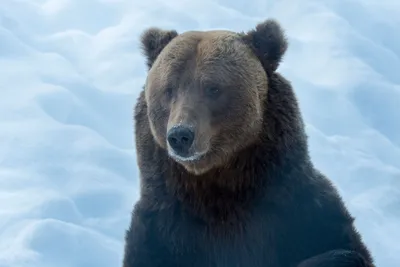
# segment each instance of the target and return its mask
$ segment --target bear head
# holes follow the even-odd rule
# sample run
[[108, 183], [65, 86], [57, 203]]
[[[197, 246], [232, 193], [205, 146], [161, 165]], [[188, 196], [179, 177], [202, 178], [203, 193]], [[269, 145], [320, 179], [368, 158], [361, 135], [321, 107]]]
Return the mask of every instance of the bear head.
[[233, 156], [245, 148], [257, 142], [262, 129], [265, 99], [267, 95], [269, 75], [275, 72], [287, 47], [287, 40], [279, 24], [273, 20], [267, 20], [245, 34], [221, 30], [207, 31], [190, 31], [179, 34], [173, 30], [163, 30], [155, 27], [145, 30], [141, 38], [142, 48], [147, 59], [148, 73], [145, 85], [145, 97], [150, 128], [155, 141], [161, 148], [165, 149], [171, 158], [192, 174], [201, 175], [215, 168], [222, 168], [228, 164]]

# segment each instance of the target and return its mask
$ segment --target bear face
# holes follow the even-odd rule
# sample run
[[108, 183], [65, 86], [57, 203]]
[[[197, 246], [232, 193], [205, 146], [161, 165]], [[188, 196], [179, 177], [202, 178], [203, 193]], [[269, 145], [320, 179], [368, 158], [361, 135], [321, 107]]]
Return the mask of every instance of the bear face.
[[[148, 118], [152, 134], [157, 144], [166, 150], [172, 159], [183, 166], [189, 172], [196, 175], [201, 175], [214, 168], [220, 168], [229, 163], [233, 156], [243, 149], [257, 142], [262, 128], [264, 109], [263, 105], [268, 89], [268, 73], [275, 71], [287, 46], [285, 38], [278, 24], [271, 20], [268, 20], [249, 33], [244, 34], [227, 31], [190, 31], [179, 35], [174, 31], [166, 31], [153, 28], [145, 31], [142, 37], [142, 45], [147, 58], [149, 71], [145, 86], [145, 97], [148, 109]], [[263, 52], [259, 47], [268, 48]]]

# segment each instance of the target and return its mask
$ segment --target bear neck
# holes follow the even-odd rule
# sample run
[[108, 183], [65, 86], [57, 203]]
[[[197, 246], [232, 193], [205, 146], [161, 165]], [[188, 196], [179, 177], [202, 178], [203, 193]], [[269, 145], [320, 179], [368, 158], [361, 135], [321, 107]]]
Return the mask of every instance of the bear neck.
[[184, 205], [184, 208], [207, 221], [226, 221], [235, 216], [240, 216], [240, 210], [246, 210], [246, 206], [253, 205], [267, 197], [268, 188], [285, 183], [287, 179], [300, 179], [298, 175], [300, 168], [304, 174], [305, 168], [312, 167], [309, 158], [307, 147], [307, 140], [302, 119], [292, 87], [283, 77], [276, 73], [269, 76], [269, 86], [264, 108], [263, 127], [258, 139], [250, 146], [241, 151], [231, 159], [229, 163], [219, 168], [214, 169], [202, 175], [195, 175], [188, 172], [181, 165], [168, 158], [168, 176], [167, 187], [180, 205]]

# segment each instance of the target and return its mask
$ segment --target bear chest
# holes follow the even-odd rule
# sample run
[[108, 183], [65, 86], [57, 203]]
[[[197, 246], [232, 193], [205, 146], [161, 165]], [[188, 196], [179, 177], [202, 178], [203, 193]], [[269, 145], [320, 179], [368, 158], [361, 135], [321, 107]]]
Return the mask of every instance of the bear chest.
[[231, 220], [224, 220], [209, 222], [197, 219], [186, 212], [170, 212], [163, 215], [162, 224], [162, 232], [161, 234], [163, 241], [175, 260], [173, 266], [191, 266], [195, 267], [199, 266], [219, 267], [266, 266], [273, 267], [278, 266], [277, 251], [278, 244], [275, 237], [279, 236], [280, 228], [273, 225], [276, 225], [274, 216], [258, 212], [249, 213], [235, 218]]

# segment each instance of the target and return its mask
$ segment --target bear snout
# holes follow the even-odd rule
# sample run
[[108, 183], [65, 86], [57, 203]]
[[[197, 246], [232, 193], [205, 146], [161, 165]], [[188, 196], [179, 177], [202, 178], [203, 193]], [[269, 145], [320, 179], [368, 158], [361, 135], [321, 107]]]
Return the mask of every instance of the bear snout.
[[189, 153], [189, 151], [193, 143], [195, 136], [195, 134], [191, 127], [183, 125], [179, 125], [173, 127], [168, 131], [167, 136], [168, 143], [169, 145], [177, 155], [183, 157], [187, 157]]

